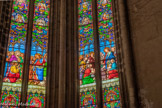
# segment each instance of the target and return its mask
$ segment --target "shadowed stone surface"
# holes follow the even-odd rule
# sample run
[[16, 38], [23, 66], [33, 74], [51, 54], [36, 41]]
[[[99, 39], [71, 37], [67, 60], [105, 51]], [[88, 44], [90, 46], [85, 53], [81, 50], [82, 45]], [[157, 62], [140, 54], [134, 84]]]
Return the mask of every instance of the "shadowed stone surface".
[[132, 42], [133, 42], [133, 52], [134, 56], [135, 64], [137, 79], [139, 94], [140, 101], [141, 105], [142, 108], [161, 108], [162, 106], [161, 100], [162, 92], [161, 93], [162, 85], [162, 67], [161, 63], [162, 59], [162, 12], [162, 0], [127, 0], [129, 13], [130, 26]]

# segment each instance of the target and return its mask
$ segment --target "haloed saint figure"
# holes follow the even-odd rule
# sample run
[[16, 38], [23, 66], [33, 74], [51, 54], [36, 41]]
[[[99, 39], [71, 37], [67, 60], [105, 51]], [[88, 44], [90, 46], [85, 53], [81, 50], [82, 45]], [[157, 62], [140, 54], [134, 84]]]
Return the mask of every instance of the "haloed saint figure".
[[26, 2], [25, 4], [26, 0], [16, 0], [16, 5], [18, 6], [18, 10], [23, 10], [27, 8], [26, 6]]
[[13, 83], [18, 82], [19, 82], [23, 79], [21, 79], [22, 71], [23, 66], [22, 66], [24, 54], [19, 51], [10, 51], [12, 52], [8, 52], [7, 55], [6, 62], [7, 60], [6, 65], [8, 67], [6, 67], [4, 75], [4, 81], [7, 82]]
[[29, 77], [30, 81], [29, 82], [30, 84], [39, 85], [45, 85], [46, 75], [45, 76], [46, 72], [47, 58], [46, 60], [47, 56], [47, 55], [46, 53], [43, 57], [41, 54], [37, 53], [35, 55], [31, 57], [32, 61], [31, 62], [32, 65], [30, 67]]

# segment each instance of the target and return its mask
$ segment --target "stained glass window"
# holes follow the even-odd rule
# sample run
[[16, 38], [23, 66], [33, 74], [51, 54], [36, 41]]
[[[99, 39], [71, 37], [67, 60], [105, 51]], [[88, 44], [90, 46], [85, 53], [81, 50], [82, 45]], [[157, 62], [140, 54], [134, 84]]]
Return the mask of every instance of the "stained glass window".
[[[103, 107], [106, 108], [120, 108], [120, 95], [119, 78], [117, 68], [116, 46], [115, 42], [114, 27], [112, 8], [112, 1], [110, 0], [97, 0], [97, 10], [94, 10], [97, 12], [98, 18], [97, 16], [98, 22], [98, 28], [99, 46], [100, 52], [98, 57], [100, 58], [100, 64], [101, 70], [100, 68], [102, 83], [102, 93]], [[88, 107], [97, 107], [96, 93], [95, 72], [95, 64], [94, 51], [95, 47], [94, 47], [93, 24], [93, 20], [94, 16], [92, 16], [92, 0], [78, 0], [78, 11], [79, 15], [78, 20], [79, 28], [78, 26], [79, 32], [78, 34], [79, 38], [79, 65], [80, 87], [80, 106], [81, 108]]]
[[97, 107], [96, 102], [97, 102], [96, 97], [96, 87], [95, 70], [95, 66], [94, 49], [94, 41], [93, 32], [92, 15], [92, 0], [79, 0], [78, 3], [78, 7], [79, 13], [78, 17], [79, 29], [79, 66], [80, 84], [80, 107], [84, 108], [87, 107], [93, 107], [93, 108]]
[[[9, 38], [8, 43], [6, 60], [4, 74], [0, 103], [5, 106], [7, 105], [15, 107], [19, 106], [21, 102], [20, 102], [22, 90], [21, 91], [22, 83], [22, 75], [25, 76], [27, 75], [23, 74], [24, 60], [24, 56], [26, 52], [26, 41], [28, 37], [27, 34], [27, 29], [29, 6], [29, 0], [14, 0], [13, 3], [11, 20]], [[45, 107], [46, 84], [47, 66], [47, 58], [48, 42], [49, 20], [50, 0], [35, 0], [34, 5], [33, 26], [33, 28], [28, 29], [32, 29], [32, 33], [31, 46], [27, 46], [27, 47], [31, 47], [30, 56], [30, 62], [29, 67], [25, 67], [29, 69], [29, 76], [27, 94], [27, 102], [26, 104], [30, 105], [30, 107], [40, 108], [41, 107]]]
[[2, 104], [3, 105], [8, 104], [6, 105], [17, 106], [20, 102], [21, 91], [22, 81], [22, 77], [24, 62], [25, 47], [26, 43], [27, 27], [28, 16], [29, 6], [29, 0], [14, 0], [13, 3], [12, 13], [11, 22], [10, 28], [8, 45], [7, 52], [5, 67], [4, 74], [3, 83], [0, 101]]
[[119, 78], [117, 68], [117, 63], [116, 50], [115, 41], [114, 28], [113, 17], [112, 8], [112, 4], [111, 0], [98, 0], [98, 27], [100, 47], [100, 57], [101, 63], [100, 61], [101, 67], [101, 72], [103, 96], [103, 104], [104, 108], [113, 108], [111, 107], [119, 108], [120, 106], [120, 93], [119, 82]]
[[37, 0], [35, 1], [34, 12], [34, 19], [32, 36], [31, 55], [30, 59], [29, 74], [28, 88], [27, 95], [27, 103], [31, 105], [32, 103], [33, 105], [33, 107], [37, 107], [38, 108], [43, 107], [41, 108], [45, 107], [45, 103], [46, 85], [47, 65], [47, 59], [48, 41], [48, 37], [49, 19], [49, 5], [50, 7], [49, 1], [51, 0]]

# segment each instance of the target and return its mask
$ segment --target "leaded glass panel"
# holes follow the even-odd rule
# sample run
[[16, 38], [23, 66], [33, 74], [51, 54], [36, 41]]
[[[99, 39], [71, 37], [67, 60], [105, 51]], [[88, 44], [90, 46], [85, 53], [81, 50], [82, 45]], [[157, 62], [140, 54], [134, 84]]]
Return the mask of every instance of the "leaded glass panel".
[[32, 105], [32, 107], [40, 108], [41, 107], [45, 107], [46, 90], [46, 86], [47, 64], [47, 58], [48, 48], [48, 44], [49, 18], [49, 14], [50, 0], [37, 0], [35, 1], [34, 12], [34, 19], [32, 36], [31, 49], [30, 63], [29, 70], [29, 77], [27, 95], [27, 103], [31, 105]]
[[114, 26], [112, 9], [112, 1], [110, 0], [98, 0], [98, 22], [99, 41], [100, 43], [100, 58], [101, 62], [100, 63], [101, 71], [102, 87], [103, 107], [106, 108], [120, 108], [120, 94], [119, 79], [117, 65], [116, 45], [115, 43]]
[[24, 62], [25, 47], [26, 43], [27, 27], [28, 18], [29, 4], [29, 0], [14, 0], [13, 3], [12, 9], [12, 13], [10, 29], [9, 35], [7, 52], [5, 66], [4, 75], [3, 79], [1, 96], [0, 101], [3, 108], [3, 105], [11, 106], [14, 107], [19, 106], [21, 94], [22, 79]]

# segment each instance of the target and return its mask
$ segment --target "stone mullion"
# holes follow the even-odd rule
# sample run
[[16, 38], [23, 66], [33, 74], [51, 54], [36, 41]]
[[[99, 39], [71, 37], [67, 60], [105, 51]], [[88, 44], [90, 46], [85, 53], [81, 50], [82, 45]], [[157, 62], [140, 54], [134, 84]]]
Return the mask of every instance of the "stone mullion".
[[53, 31], [54, 26], [53, 28], [54, 24], [54, 18], [53, 18], [55, 14], [54, 13], [54, 0], [50, 0], [50, 7], [49, 22], [49, 29], [48, 44], [48, 49], [47, 64], [47, 76], [46, 81], [47, 79], [46, 88], [46, 105], [45, 103], [46, 108], [50, 108], [50, 97], [51, 93], [50, 95], [51, 88], [50, 90], [51, 86], [51, 81], [50, 83], [52, 76], [51, 78], [52, 72], [51, 74], [52, 70], [52, 59], [53, 61], [52, 56], [52, 49], [53, 49], [52, 45], [54, 34], [53, 36], [54, 29]]
[[74, 7], [74, 2], [78, 0], [69, 0], [69, 11], [68, 11], [70, 15], [68, 16], [70, 16], [69, 19], [71, 21], [69, 25], [71, 28], [70, 27], [71, 33], [70, 31], [69, 35], [71, 39], [69, 39], [70, 49], [69, 48], [70, 52], [69, 55], [71, 56], [70, 63], [72, 63], [68, 66], [70, 66], [70, 70], [68, 70], [72, 72], [70, 73], [71, 77], [71, 81], [70, 83], [71, 85], [71, 89], [68, 91], [72, 94], [68, 95], [72, 98], [68, 98], [71, 99], [70, 102], [69, 106], [67, 107], [71, 108], [75, 108], [77, 104], [78, 100], [78, 99], [75, 98], [80, 98], [78, 97], [80, 96], [76, 97], [75, 93], [76, 94], [77, 93], [75, 88], [75, 76], [78, 72], [78, 71], [74, 69], [78, 67], [74, 65], [76, 65], [79, 63], [74, 63], [78, 61], [75, 60], [75, 55], [77, 55], [77, 53], [75, 53], [75, 48], [76, 46], [77, 48], [77, 44], [75, 47], [75, 41], [74, 23], [76, 23], [77, 23], [77, 21], [75, 22], [74, 17], [75, 16], [76, 18], [74, 11], [75, 13], [76, 8], [74, 8], [75, 6]]
[[67, 69], [66, 82], [66, 90], [67, 88], [66, 95], [66, 106], [69, 108], [73, 108], [73, 102], [72, 104], [73, 96], [73, 72], [74, 74], [73, 66], [73, 62], [72, 57], [73, 59], [73, 52], [72, 54], [73, 50], [72, 49], [74, 41], [73, 40], [73, 32], [72, 34], [73, 28], [73, 21], [72, 23], [73, 14], [74, 14], [72, 10], [73, 10], [72, 1], [73, 0], [68, 0], [67, 3], [67, 40], [66, 38], [67, 42], [67, 53], [66, 51], [67, 55], [67, 67], [66, 71]]
[[115, 40], [116, 49], [117, 57], [117, 64], [119, 76], [120, 90], [121, 100], [120, 98], [121, 103], [121, 107], [125, 108], [125, 103], [127, 99], [127, 97], [125, 95], [126, 91], [125, 82], [126, 82], [125, 80], [125, 76], [122, 69], [123, 62], [122, 59], [121, 46], [120, 33], [119, 18], [118, 8], [118, 4], [117, 0], [112, 0], [112, 7], [113, 11], [112, 9], [113, 13], [112, 11], [113, 15], [114, 28]]
[[30, 58], [31, 47], [32, 33], [33, 24], [34, 10], [34, 4], [35, 0], [30, 0], [29, 5], [29, 12], [27, 29], [26, 44], [26, 49], [25, 47], [26, 51], [25, 49], [26, 52], [24, 58], [24, 64], [22, 76], [22, 86], [21, 90], [22, 88], [21, 94], [21, 98], [20, 102], [25, 103], [26, 103], [27, 97], [28, 81], [29, 72]]
[[74, 77], [74, 91], [75, 89], [74, 94], [74, 99], [73, 103], [75, 104], [74, 107], [74, 108], [78, 108], [80, 107], [79, 104], [80, 100], [79, 96], [80, 98], [79, 92], [80, 94], [80, 88], [79, 79], [78, 64], [79, 60], [78, 62], [78, 54], [79, 56], [78, 49], [78, 45], [79, 47], [78, 42], [78, 0], [74, 0], [74, 4], [73, 2], [74, 8], [74, 30], [73, 28], [74, 32], [74, 69], [73, 67], [74, 71], [74, 75], [73, 73]]
[[2, 13], [3, 3], [4, 2], [0, 1], [0, 7], [1, 5], [0, 10], [0, 14], [1, 12], [0, 19], [0, 92], [1, 94], [1, 90], [3, 81], [2, 78], [3, 80], [3, 76], [2, 72], [3, 74], [3, 68], [2, 70], [3, 66], [2, 65], [4, 64], [3, 61], [2, 57], [3, 59], [3, 51], [4, 49], [1, 44], [2, 44], [2, 31], [3, 27], [2, 18]]
[[66, 39], [67, 35], [67, 17], [66, 15], [67, 11], [66, 7], [67, 9], [67, 0], [60, 0], [60, 8], [59, 6], [60, 10], [60, 33], [59, 37], [60, 35], [59, 46], [59, 53], [60, 51], [59, 58], [59, 72], [58, 70], [59, 76], [59, 85], [58, 90], [59, 88], [58, 101], [58, 108], [66, 108], [66, 67], [67, 69], [66, 65], [67, 66], [66, 62], [67, 64], [66, 60], [67, 60], [66, 56], [66, 52], [67, 48], [66, 47], [67, 43], [66, 41], [67, 37]]
[[51, 107], [58, 108], [58, 104], [59, 88], [59, 55], [60, 57], [59, 53], [60, 54], [59, 50], [60, 38], [60, 7], [59, 9], [60, 5], [60, 0], [54, 0], [55, 7], [54, 8], [54, 18], [55, 24], [54, 22], [54, 27], [53, 32], [54, 30], [53, 46], [52, 44], [53, 48], [53, 52], [52, 50], [53, 57], [52, 66], [53, 67], [52, 70], [52, 75], [53, 79], [52, 77], [51, 82], [55, 85], [51, 85], [51, 86], [53, 90], [50, 92], [54, 95], [52, 97], [51, 95], [51, 100], [52, 100], [50, 105], [53, 105], [49, 107]]
[[122, 94], [124, 95], [123, 98], [126, 97], [125, 102], [125, 107], [136, 108], [138, 108], [139, 107], [137, 91], [137, 86], [135, 82], [136, 80], [135, 73], [135, 69], [133, 59], [133, 55], [131, 39], [131, 33], [129, 22], [128, 12], [127, 5], [127, 0], [117, 0], [118, 6], [118, 17], [120, 18], [119, 22], [120, 26], [119, 24], [120, 30], [119, 28], [120, 36], [121, 40], [120, 38], [121, 47], [120, 51], [122, 54], [122, 60], [121, 64], [122, 70], [121, 68], [121, 73], [123, 77], [123, 84], [126, 89], [123, 90], [124, 93]]
[[97, 4], [97, 0], [92, 0], [92, 7], [93, 23], [93, 28], [94, 42], [94, 46], [95, 50], [94, 48], [95, 56], [95, 70], [96, 74], [95, 72], [96, 81], [96, 85], [97, 99], [97, 106], [98, 108], [102, 108], [103, 107], [102, 100], [103, 102], [102, 97], [102, 83], [101, 76], [100, 61], [100, 53], [99, 44], [99, 40], [98, 25], [98, 13], [97, 15], [98, 11]]
[[[2, 56], [2, 53], [3, 48], [1, 44], [2, 44], [2, 31], [3, 25], [2, 20], [3, 12], [2, 14], [3, 3], [5, 2], [0, 1], [0, 14], [1, 12], [0, 17], [0, 53], [1, 55], [0, 56]], [[1, 59], [2, 61], [2, 57], [0, 58], [0, 62], [2, 62]], [[0, 73], [1, 75], [1, 70]]]

